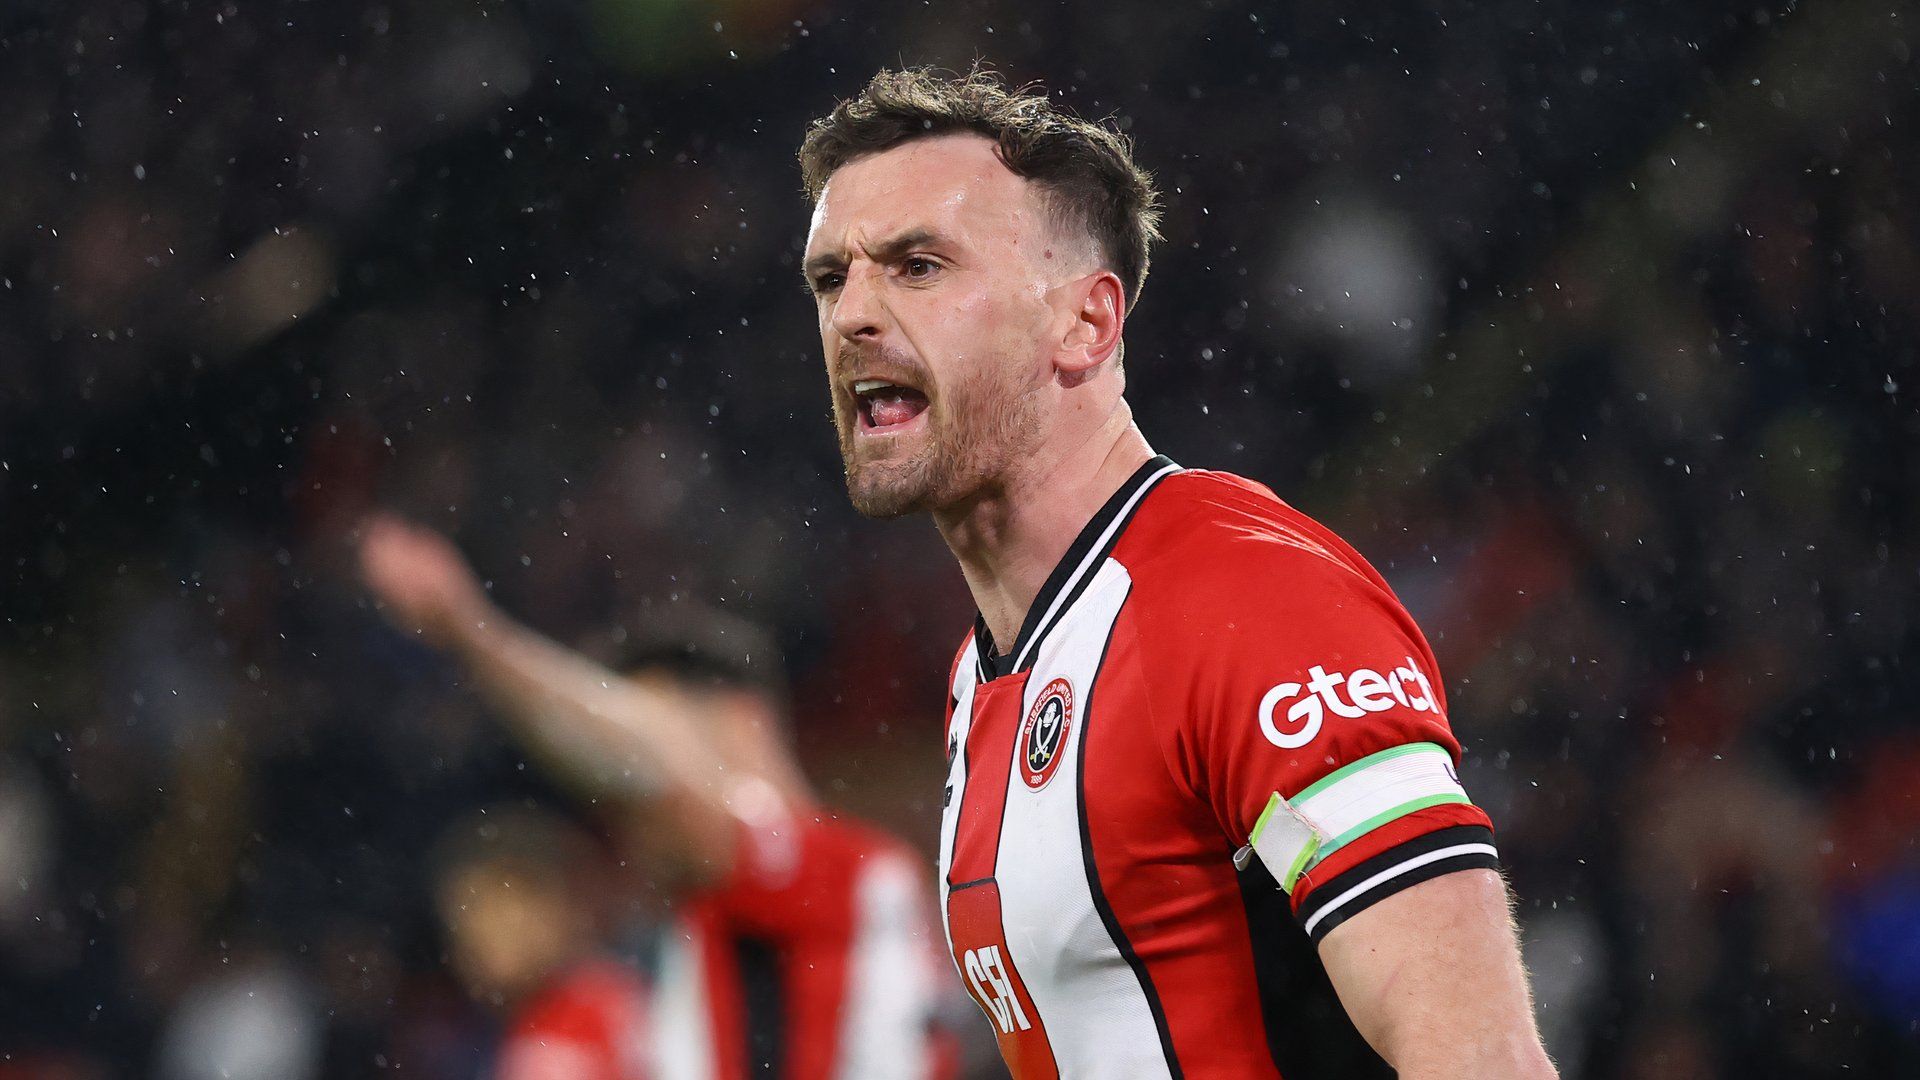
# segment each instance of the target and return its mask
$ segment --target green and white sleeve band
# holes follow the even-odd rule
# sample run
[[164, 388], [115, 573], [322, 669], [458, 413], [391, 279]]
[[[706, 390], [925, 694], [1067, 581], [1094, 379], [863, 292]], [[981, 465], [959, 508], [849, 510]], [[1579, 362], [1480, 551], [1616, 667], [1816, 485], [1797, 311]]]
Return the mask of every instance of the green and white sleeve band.
[[1243, 869], [1256, 854], [1283, 889], [1291, 892], [1302, 874], [1333, 852], [1385, 824], [1434, 805], [1470, 803], [1454, 771], [1450, 754], [1436, 743], [1416, 743], [1382, 751], [1342, 767], [1288, 799], [1275, 792], [1250, 835], [1249, 844], [1236, 855], [1235, 864]]

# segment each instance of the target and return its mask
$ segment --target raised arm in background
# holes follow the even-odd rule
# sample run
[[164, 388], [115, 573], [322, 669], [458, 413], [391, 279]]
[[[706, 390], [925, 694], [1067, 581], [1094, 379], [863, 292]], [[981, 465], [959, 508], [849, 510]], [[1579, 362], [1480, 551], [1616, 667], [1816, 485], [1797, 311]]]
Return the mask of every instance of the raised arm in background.
[[631, 677], [618, 673], [514, 621], [493, 603], [459, 549], [437, 532], [382, 515], [365, 523], [359, 549], [363, 578], [390, 622], [459, 658], [482, 694], [510, 721], [517, 736], [558, 778], [587, 799], [619, 801], [640, 814], [655, 838], [674, 842], [649, 845], [698, 880], [722, 876], [731, 865], [738, 821], [751, 825], [810, 799], [794, 763], [726, 738], [721, 711], [746, 707], [723, 692], [695, 691], [666, 678]]

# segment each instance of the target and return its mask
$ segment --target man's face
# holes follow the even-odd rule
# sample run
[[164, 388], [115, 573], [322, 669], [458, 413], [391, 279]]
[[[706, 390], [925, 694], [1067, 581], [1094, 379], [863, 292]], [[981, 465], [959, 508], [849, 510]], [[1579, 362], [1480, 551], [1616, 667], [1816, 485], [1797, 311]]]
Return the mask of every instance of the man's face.
[[1041, 191], [1006, 169], [984, 137], [962, 134], [921, 139], [848, 163], [833, 174], [814, 211], [804, 271], [814, 294], [850, 497], [858, 512], [880, 518], [957, 506], [997, 486], [1032, 453], [1046, 434], [1053, 350], [1066, 326], [1050, 301], [1054, 288], [1088, 259], [1052, 224]]
[[573, 940], [581, 916], [551, 883], [496, 863], [482, 861], [458, 868], [439, 884], [436, 898], [449, 938], [449, 955], [454, 969], [475, 999], [499, 1005], [517, 1000], [569, 957], [575, 947]]

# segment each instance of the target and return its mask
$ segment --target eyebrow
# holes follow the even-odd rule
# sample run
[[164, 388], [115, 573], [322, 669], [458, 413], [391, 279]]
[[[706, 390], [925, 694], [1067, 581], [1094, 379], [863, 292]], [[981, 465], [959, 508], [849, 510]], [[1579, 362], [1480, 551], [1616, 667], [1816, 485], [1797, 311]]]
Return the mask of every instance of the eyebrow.
[[[942, 234], [923, 228], [915, 228], [896, 235], [873, 246], [870, 250], [876, 261], [891, 262], [917, 248], [950, 246], [951, 241]], [[847, 264], [843, 251], [823, 252], [806, 260], [802, 268], [803, 276], [810, 282], [820, 272], [839, 268]]]

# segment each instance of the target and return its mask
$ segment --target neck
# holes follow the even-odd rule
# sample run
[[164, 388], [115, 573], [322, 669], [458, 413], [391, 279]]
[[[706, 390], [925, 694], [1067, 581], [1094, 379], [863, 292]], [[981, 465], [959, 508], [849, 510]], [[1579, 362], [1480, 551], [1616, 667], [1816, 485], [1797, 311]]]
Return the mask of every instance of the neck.
[[1135, 425], [1124, 399], [1119, 399], [1114, 409], [1094, 428], [1056, 453], [1041, 452], [1019, 467], [992, 490], [960, 506], [934, 513], [937, 527], [958, 560], [974, 600], [1000, 653], [1014, 648], [1021, 625], [1047, 579], [1082, 530], [1114, 492], [1154, 453]]

